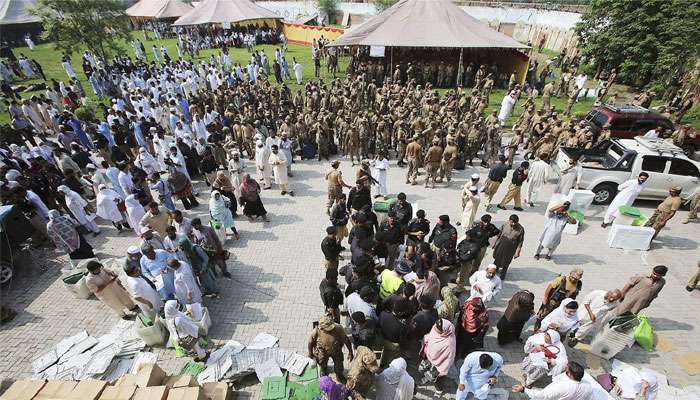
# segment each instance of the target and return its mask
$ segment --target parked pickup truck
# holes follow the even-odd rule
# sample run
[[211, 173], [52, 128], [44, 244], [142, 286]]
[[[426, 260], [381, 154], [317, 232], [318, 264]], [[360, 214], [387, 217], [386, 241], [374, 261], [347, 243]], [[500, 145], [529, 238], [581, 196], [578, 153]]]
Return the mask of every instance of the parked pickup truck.
[[584, 149], [561, 147], [554, 162], [553, 168], [557, 174], [569, 165], [570, 158], [579, 159], [583, 167], [580, 188], [595, 192], [594, 204], [609, 204], [617, 193], [617, 186], [625, 181], [637, 177], [642, 170], [650, 175], [644, 189], [637, 198], [643, 199], [662, 200], [667, 196], [669, 187], [679, 186], [683, 188], [681, 195], [685, 203], [700, 191], [700, 163], [690, 160], [679, 147], [662, 140], [637, 137], [633, 139], [613, 139], [602, 142], [590, 149]]

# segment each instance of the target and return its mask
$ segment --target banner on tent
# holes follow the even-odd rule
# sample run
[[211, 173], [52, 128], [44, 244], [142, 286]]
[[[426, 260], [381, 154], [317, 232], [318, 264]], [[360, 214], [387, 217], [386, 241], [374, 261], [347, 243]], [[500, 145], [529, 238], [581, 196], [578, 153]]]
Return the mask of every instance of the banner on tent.
[[370, 57], [385, 57], [385, 46], [370, 46]]

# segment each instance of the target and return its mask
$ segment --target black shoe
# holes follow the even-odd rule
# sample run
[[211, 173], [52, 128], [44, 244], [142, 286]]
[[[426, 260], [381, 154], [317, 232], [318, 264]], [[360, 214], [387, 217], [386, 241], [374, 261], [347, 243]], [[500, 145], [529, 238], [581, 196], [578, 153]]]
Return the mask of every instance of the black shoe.
[[230, 272], [226, 271], [221, 274], [226, 278], [230, 280], [232, 279], [232, 274], [231, 276]]
[[514, 210], [519, 211], [523, 211], [525, 210], [521, 207], [514, 207]]
[[687, 286], [686, 285], [685, 290], [689, 292], [692, 292], [696, 289], [693, 287]]
[[551, 260], [552, 259], [551, 255], [546, 255], [545, 258], [547, 260]]
[[497, 208], [504, 210], [508, 210], [507, 209], [506, 207], [499, 204], [498, 206], [497, 204]]
[[293, 191], [289, 191], [291, 192], [288, 192], [291, 197], [294, 197], [295, 196]]
[[537, 260], [541, 259], [540, 258], [540, 254], [535, 254], [534, 258]]

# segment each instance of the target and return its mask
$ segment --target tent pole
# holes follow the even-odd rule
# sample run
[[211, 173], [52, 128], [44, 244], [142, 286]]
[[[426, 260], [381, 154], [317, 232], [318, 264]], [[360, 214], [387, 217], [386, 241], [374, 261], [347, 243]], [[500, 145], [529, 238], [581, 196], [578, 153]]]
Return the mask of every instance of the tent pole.
[[392, 45], [390, 52], [390, 70], [389, 72], [390, 76], [393, 76], [393, 47]]

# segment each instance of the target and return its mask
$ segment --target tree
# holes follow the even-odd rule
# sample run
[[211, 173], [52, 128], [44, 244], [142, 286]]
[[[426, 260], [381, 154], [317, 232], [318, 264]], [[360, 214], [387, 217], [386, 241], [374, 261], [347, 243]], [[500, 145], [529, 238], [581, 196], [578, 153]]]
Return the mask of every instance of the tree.
[[120, 44], [131, 39], [128, 18], [124, 12], [122, 0], [40, 0], [32, 12], [41, 18], [44, 30], [42, 37], [53, 42], [55, 48], [68, 54], [78, 52], [81, 45], [85, 46], [90, 52], [106, 60], [110, 55], [122, 51]]
[[597, 67], [608, 69], [616, 68], [621, 82], [644, 87], [651, 83], [659, 85], [666, 84], [670, 78], [677, 75], [695, 63], [700, 46], [700, 0], [592, 0], [587, 10], [576, 27], [582, 54], [593, 61]]
[[373, 3], [379, 12], [383, 12], [385, 10], [389, 8], [398, 2], [398, 0], [373, 0]]
[[337, 12], [339, 0], [317, 0], [317, 5], [320, 11], [327, 16], [327, 23], [332, 24], [334, 20], [334, 14]]

